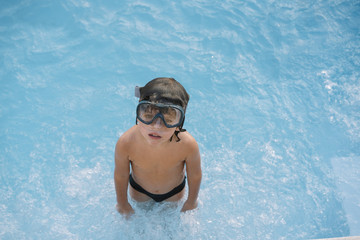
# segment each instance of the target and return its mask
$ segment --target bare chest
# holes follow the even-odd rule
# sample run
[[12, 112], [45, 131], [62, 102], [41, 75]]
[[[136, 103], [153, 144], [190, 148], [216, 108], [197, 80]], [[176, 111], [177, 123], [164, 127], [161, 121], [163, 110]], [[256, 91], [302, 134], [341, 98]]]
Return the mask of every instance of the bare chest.
[[184, 156], [179, 152], [173, 149], [169, 149], [164, 151], [140, 151], [134, 152], [130, 158], [133, 170], [137, 169], [138, 170], [144, 172], [150, 172], [158, 174], [164, 174], [173, 171], [177, 170], [181, 170], [184, 166]]

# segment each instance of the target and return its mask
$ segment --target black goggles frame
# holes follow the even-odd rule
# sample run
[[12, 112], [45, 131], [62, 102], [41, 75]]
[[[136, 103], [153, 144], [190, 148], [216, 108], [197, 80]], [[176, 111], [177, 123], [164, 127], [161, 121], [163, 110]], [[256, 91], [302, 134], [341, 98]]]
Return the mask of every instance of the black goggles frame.
[[[137, 119], [139, 120], [143, 123], [147, 125], [150, 125], [155, 119], [160, 118], [161, 118], [164, 124], [167, 128], [171, 128], [178, 127], [182, 125], [184, 121], [185, 115], [184, 111], [182, 107], [178, 105], [161, 103], [154, 103], [149, 101], [143, 100], [144, 101], [140, 101], [137, 107], [136, 111]], [[146, 121], [141, 118], [140, 117], [138, 113], [139, 111], [139, 109], [142, 104], [149, 104], [157, 107], [161, 109], [162, 108], [167, 108], [169, 107], [174, 108], [180, 111], [181, 115], [180, 116], [179, 122], [173, 125], [168, 124], [165, 119], [161, 111], [155, 115], [151, 121]]]

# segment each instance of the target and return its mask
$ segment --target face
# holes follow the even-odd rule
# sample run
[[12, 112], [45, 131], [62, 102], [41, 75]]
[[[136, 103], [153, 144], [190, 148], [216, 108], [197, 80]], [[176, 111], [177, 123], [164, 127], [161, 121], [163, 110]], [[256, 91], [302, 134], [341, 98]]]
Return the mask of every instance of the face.
[[170, 138], [172, 137], [174, 133], [177, 128], [167, 128], [164, 124], [161, 118], [157, 118], [149, 125], [145, 124], [138, 120], [138, 124], [139, 128], [141, 134], [148, 143], [152, 145], [155, 145], [164, 143], [169, 142]]

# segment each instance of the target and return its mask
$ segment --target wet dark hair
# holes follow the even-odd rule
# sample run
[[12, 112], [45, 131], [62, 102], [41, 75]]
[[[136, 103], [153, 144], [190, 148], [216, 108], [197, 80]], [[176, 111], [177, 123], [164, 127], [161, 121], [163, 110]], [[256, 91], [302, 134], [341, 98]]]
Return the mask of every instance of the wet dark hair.
[[[140, 97], [139, 101], [145, 100], [157, 103], [170, 103], [181, 106], [184, 110], [186, 112], [187, 105], [190, 97], [183, 86], [173, 78], [160, 77], [162, 78], [156, 78], [147, 83], [145, 86], [140, 88]], [[179, 127], [179, 131], [175, 131], [174, 135], [175, 135], [177, 139], [176, 142], [179, 142], [181, 140], [178, 136], [179, 132], [183, 132], [187, 130], [182, 128], [185, 120], [185, 117], [183, 121]], [[172, 142], [173, 135], [170, 139]]]

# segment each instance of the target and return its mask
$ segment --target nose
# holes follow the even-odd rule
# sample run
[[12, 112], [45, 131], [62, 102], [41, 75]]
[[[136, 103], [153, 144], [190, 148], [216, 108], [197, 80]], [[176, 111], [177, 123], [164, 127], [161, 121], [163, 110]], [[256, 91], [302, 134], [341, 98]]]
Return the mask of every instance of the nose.
[[163, 123], [162, 119], [159, 117], [157, 118], [153, 121], [151, 125], [156, 128], [160, 128], [163, 127], [164, 124]]

